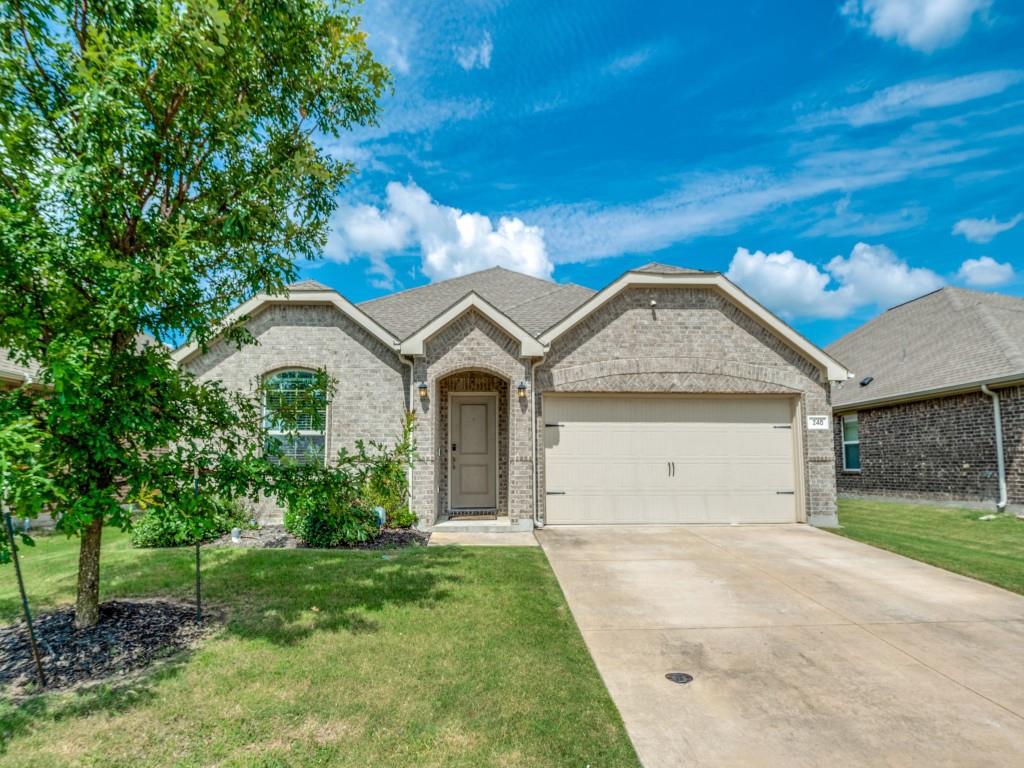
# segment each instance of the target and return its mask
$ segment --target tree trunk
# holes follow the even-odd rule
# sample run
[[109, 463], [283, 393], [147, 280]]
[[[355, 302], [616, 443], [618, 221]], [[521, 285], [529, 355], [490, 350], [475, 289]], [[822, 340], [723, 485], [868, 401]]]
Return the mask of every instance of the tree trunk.
[[74, 624], [76, 628], [81, 629], [97, 625], [99, 618], [99, 572], [103, 516], [98, 514], [81, 535], [78, 575], [77, 595]]

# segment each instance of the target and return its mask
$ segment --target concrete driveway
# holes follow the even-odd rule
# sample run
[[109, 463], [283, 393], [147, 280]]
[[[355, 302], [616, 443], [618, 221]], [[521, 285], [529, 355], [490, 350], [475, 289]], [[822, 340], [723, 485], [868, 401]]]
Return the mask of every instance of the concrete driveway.
[[[663, 527], [552, 527], [537, 532], [589, 648], [646, 767], [687, 766], [1024, 766], [1024, 597], [806, 526], [787, 526]], [[667, 681], [666, 672], [683, 671], [695, 678], [684, 686]]]

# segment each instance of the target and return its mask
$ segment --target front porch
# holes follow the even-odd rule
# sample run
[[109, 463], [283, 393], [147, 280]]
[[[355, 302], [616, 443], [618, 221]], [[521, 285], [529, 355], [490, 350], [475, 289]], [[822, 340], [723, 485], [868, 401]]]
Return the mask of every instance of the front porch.
[[435, 385], [437, 394], [436, 453], [437, 491], [434, 530], [440, 525], [462, 525], [473, 531], [479, 523], [505, 529], [509, 524], [509, 403], [512, 396], [512, 382], [495, 374], [479, 370], [467, 370], [453, 373], [438, 379]]

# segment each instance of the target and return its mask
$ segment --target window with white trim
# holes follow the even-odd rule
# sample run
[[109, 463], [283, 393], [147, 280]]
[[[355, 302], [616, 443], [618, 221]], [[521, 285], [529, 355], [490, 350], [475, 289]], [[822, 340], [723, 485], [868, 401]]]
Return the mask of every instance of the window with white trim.
[[861, 465], [858, 415], [856, 413], [842, 415], [843, 469], [847, 471], [860, 471]]
[[[288, 370], [275, 373], [265, 380], [264, 424], [269, 433], [268, 441], [274, 441], [280, 446], [283, 461], [299, 464], [325, 463], [325, 433], [327, 402], [324, 396], [312, 391], [318, 380], [313, 371]], [[281, 407], [292, 406], [301, 401], [302, 405], [295, 415], [294, 429], [286, 429], [274, 415], [281, 412]]]

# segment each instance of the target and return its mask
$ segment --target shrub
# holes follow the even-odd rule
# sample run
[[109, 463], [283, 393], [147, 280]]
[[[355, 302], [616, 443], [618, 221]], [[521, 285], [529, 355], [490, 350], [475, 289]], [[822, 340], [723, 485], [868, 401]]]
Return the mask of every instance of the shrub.
[[385, 524], [394, 527], [410, 527], [417, 519], [407, 508], [408, 492], [407, 472], [415, 452], [412, 434], [415, 416], [408, 414], [403, 425], [402, 433], [393, 448], [377, 442], [357, 441], [354, 453], [341, 449], [333, 465], [283, 465], [278, 468], [277, 489], [278, 500], [285, 506], [284, 524], [287, 531], [312, 547], [329, 547], [366, 541], [380, 535], [380, 522], [373, 508], [380, 506], [385, 510]]
[[186, 546], [212, 540], [226, 534], [234, 527], [245, 528], [251, 527], [251, 515], [239, 500], [212, 497], [211, 501], [215, 508], [215, 512], [209, 519], [209, 523], [199, 535], [190, 530], [185, 516], [171, 513], [167, 506], [154, 506], [144, 511], [133, 523], [131, 533], [131, 540], [134, 547], [149, 548]]
[[312, 547], [325, 548], [366, 541], [379, 535], [380, 523], [372, 507], [360, 496], [366, 480], [366, 470], [356, 461], [356, 457], [342, 452], [336, 465], [327, 467], [309, 465], [285, 469], [290, 476], [283, 485], [286, 506], [284, 525], [287, 531]]
[[380, 527], [376, 513], [360, 499], [315, 498], [305, 497], [287, 508], [284, 521], [286, 530], [311, 547], [322, 548], [332, 548], [344, 544], [349, 544], [371, 540], [379, 535]]

